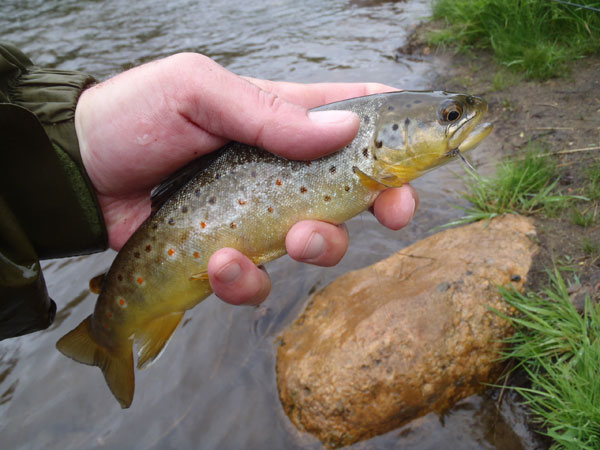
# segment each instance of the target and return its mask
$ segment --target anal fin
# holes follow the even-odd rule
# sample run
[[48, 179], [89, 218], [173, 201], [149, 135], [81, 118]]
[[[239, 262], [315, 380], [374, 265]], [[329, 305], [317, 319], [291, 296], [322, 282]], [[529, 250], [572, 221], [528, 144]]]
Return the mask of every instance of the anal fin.
[[158, 358], [171, 337], [174, 331], [184, 316], [184, 312], [173, 312], [157, 318], [151, 321], [135, 334], [135, 339], [138, 345], [138, 355], [137, 368], [142, 369], [146, 368]]

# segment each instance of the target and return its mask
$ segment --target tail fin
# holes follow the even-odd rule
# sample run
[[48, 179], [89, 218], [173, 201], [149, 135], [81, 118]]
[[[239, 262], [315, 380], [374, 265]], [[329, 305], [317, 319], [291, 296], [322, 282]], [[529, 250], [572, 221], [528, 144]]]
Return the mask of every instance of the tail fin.
[[78, 362], [89, 365], [98, 366], [102, 371], [109, 388], [123, 408], [128, 408], [133, 400], [135, 380], [134, 381], [133, 361], [132, 342], [128, 339], [122, 348], [114, 349], [107, 348], [95, 341], [91, 331], [91, 316], [88, 316], [80, 325], [64, 336], [56, 344], [57, 349], [62, 353]]

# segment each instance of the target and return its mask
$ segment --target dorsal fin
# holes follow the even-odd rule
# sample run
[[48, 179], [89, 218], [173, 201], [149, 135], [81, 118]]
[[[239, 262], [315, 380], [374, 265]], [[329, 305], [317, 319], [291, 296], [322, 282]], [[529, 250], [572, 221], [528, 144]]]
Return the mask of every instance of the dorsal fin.
[[157, 186], [151, 191], [151, 206], [153, 214], [174, 194], [185, 185], [200, 172], [208, 167], [223, 151], [219, 150], [203, 156], [192, 161], [167, 177]]

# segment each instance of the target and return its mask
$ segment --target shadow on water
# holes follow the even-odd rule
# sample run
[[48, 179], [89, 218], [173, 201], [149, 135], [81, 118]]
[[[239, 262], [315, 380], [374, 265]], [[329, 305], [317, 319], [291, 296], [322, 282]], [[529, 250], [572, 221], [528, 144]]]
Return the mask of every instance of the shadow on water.
[[[342, 262], [336, 267], [324, 268], [301, 265], [285, 257], [267, 266], [274, 284], [270, 298], [260, 308], [236, 308], [210, 298], [188, 313], [165, 352], [150, 370], [136, 372], [136, 396], [130, 410], [121, 410], [110, 394], [98, 369], [74, 363], [56, 352], [55, 342], [93, 311], [96, 296], [89, 293], [88, 280], [110, 265], [115, 252], [43, 263], [50, 296], [57, 302], [58, 311], [54, 325], [44, 332], [0, 342], [0, 407], [3, 414], [0, 429], [3, 449], [158, 448], [201, 449], [319, 449], [323, 447], [313, 436], [297, 431], [281, 410], [275, 379], [275, 341], [280, 332], [299, 315], [309, 294], [346, 272], [371, 264], [431, 233], [432, 228], [455, 218], [460, 212], [447, 206], [458, 201], [456, 191], [460, 186], [450, 166], [413, 183], [420, 195], [420, 210], [411, 224], [400, 232], [383, 229], [369, 213], [348, 222], [352, 245]], [[410, 60], [398, 57], [395, 49], [402, 45], [411, 26], [429, 13], [429, 0], [401, 1], [354, 0], [317, 1], [257, 0], [252, 2], [193, 0], [143, 0], [136, 2], [101, 2], [90, 0], [5, 0], [0, 21], [4, 40], [13, 41], [38, 64], [92, 73], [101, 80], [124, 69], [180, 51], [201, 51], [236, 73], [263, 78], [305, 82], [328, 81], [375, 81], [410, 89], [430, 89], [435, 60]], [[486, 394], [464, 400], [442, 418], [432, 413], [388, 434], [354, 445], [356, 449], [511, 448], [536, 448], [519, 422], [522, 416], [503, 405], [499, 410]]]

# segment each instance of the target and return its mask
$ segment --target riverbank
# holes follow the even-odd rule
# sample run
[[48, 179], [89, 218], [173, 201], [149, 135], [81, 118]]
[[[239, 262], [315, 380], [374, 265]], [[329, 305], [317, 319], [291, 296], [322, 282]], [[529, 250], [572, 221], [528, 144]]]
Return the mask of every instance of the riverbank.
[[[548, 270], [560, 269], [566, 285], [561, 294], [581, 312], [585, 309], [585, 297], [600, 303], [600, 79], [600, 55], [594, 55], [574, 61], [560, 77], [542, 81], [533, 81], [518, 73], [498, 64], [490, 52], [470, 49], [467, 53], [432, 47], [427, 39], [431, 31], [443, 27], [438, 21], [418, 26], [406, 45], [399, 49], [398, 53], [416, 58], [435, 58], [440, 68], [435, 85], [436, 89], [467, 92], [482, 96], [488, 101], [490, 119], [495, 122], [495, 130], [487, 139], [485, 162], [477, 167], [482, 175], [493, 174], [498, 159], [522, 162], [528, 149], [535, 148], [557, 169], [556, 186], [551, 192], [565, 198], [551, 207], [543, 207], [531, 214], [535, 220], [540, 249], [528, 278], [527, 288], [531, 293], [556, 288], [556, 284]], [[524, 372], [500, 381], [513, 386], [524, 386]], [[580, 342], [597, 339], [597, 332], [580, 331]], [[522, 354], [518, 364], [541, 364], [533, 356], [529, 347], [530, 362]], [[558, 303], [550, 297], [540, 311], [544, 314]], [[518, 341], [526, 342], [532, 331], [520, 329]], [[547, 421], [538, 431], [547, 432], [553, 425]], [[574, 420], [565, 424], [575, 430], [582, 430]], [[475, 149], [474, 161], [481, 161], [481, 154]], [[560, 438], [564, 432], [559, 429], [553, 437]], [[570, 392], [561, 401], [571, 402]], [[598, 438], [594, 432], [588, 432], [587, 437]], [[537, 326], [541, 317], [533, 315]], [[552, 388], [561, 384], [559, 376]], [[548, 420], [543, 413], [537, 420]], [[570, 198], [566, 196], [579, 196], [586, 199]], [[559, 396], [554, 389], [553, 399]], [[594, 326], [596, 320], [587, 320]], [[549, 358], [550, 364], [557, 360]]]
[[[471, 93], [484, 97], [489, 105], [489, 119], [495, 123], [494, 131], [487, 139], [487, 151], [498, 154], [486, 159], [494, 161], [504, 158], [515, 160], [523, 158], [525, 148], [532, 144], [541, 148], [544, 154], [548, 154], [557, 166], [559, 175], [557, 194], [589, 196], [589, 168], [600, 160], [600, 55], [594, 55], [578, 61], [571, 66], [570, 74], [543, 82], [527, 80], [521, 75], [497, 64], [490, 52], [474, 51], [467, 54], [455, 52], [450, 49], [436, 49], [427, 44], [427, 32], [441, 25], [435, 22], [417, 27], [405, 46], [399, 48], [397, 52], [417, 58], [437, 58], [440, 68], [435, 84], [436, 89]], [[600, 283], [600, 251], [595, 244], [600, 245], [600, 206], [598, 198], [588, 201], [574, 201], [548, 214], [534, 214], [542, 250], [539, 255], [529, 283], [529, 289], [538, 290], [547, 280], [546, 269], [556, 264], [572, 266], [578, 272], [583, 288], [595, 288], [594, 297], [600, 301], [597, 283]], [[479, 169], [483, 175], [493, 173], [494, 164], [484, 163]], [[588, 220], [579, 220], [585, 214]]]

